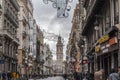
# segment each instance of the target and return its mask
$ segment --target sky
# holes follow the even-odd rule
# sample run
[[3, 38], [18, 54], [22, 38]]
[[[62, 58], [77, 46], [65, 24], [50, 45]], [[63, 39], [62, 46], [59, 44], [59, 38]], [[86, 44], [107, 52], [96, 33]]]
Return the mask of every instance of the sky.
[[[34, 17], [37, 23], [41, 30], [44, 30], [48, 32], [53, 33], [57, 35], [59, 35], [60, 34], [63, 39], [64, 37], [64, 60], [65, 58], [66, 54], [65, 56], [67, 41], [68, 43], [69, 34], [71, 31], [72, 23], [71, 23], [73, 15], [73, 12], [77, 2], [77, 0], [73, 0], [73, 2], [68, 4], [71, 6], [71, 10], [69, 12], [69, 17], [65, 18], [58, 18], [57, 15], [57, 9], [53, 8], [52, 6], [52, 2], [47, 3], [49, 4], [45, 4], [44, 5], [43, 0], [32, 0], [34, 9]], [[52, 49], [53, 55], [53, 59], [56, 59], [56, 54], [55, 56], [56, 52], [55, 53], [56, 49], [56, 43], [58, 43], [54, 41], [44, 40], [46, 44], [47, 42], [50, 46], [51, 51]]]

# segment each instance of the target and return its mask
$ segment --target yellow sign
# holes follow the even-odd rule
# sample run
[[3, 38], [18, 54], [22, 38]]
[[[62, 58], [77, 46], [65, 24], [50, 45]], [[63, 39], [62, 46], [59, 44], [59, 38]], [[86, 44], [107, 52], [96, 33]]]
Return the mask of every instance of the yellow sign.
[[100, 45], [99, 45], [95, 47], [95, 52], [99, 52], [100, 50]]
[[19, 78], [19, 75], [15, 72], [12, 73], [14, 78]]
[[108, 37], [110, 36], [106, 35], [104, 36], [97, 41], [100, 43], [100, 44], [108, 40], [110, 38]]

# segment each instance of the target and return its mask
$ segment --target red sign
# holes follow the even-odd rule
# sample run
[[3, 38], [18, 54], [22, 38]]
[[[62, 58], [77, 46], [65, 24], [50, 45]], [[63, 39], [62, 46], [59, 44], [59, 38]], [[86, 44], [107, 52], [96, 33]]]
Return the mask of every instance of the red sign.
[[83, 60], [83, 64], [87, 64], [88, 62], [88, 60]]
[[110, 46], [116, 43], [117, 43], [117, 38], [115, 36], [113, 39], [112, 37], [109, 41]]

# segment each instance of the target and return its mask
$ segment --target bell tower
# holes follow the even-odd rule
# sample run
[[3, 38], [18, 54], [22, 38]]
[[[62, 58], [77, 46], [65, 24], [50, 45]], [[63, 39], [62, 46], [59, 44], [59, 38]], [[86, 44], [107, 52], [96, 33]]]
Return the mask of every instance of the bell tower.
[[59, 34], [58, 39], [58, 41], [56, 47], [57, 48], [56, 51], [57, 57], [57, 61], [63, 61], [63, 44], [61, 40], [61, 36]]

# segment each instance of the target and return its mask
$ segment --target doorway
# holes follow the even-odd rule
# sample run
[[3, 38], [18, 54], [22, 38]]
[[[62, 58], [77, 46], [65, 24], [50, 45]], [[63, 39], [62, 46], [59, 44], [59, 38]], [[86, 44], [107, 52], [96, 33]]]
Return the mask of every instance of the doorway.
[[[105, 71], [104, 79], [105, 78], [106, 80], [108, 76], [109, 76], [111, 68], [111, 57], [109, 52], [107, 55], [104, 55], [103, 60], [103, 68]], [[108, 54], [109, 54], [109, 55], [108, 56]]]

